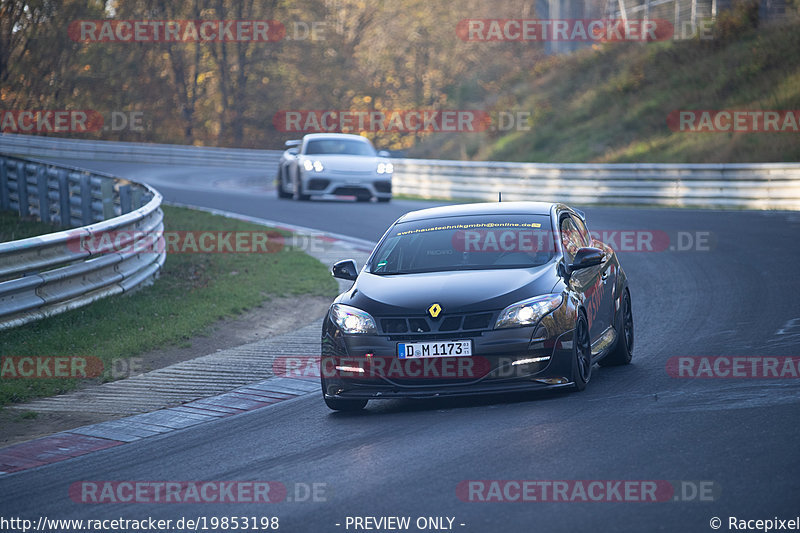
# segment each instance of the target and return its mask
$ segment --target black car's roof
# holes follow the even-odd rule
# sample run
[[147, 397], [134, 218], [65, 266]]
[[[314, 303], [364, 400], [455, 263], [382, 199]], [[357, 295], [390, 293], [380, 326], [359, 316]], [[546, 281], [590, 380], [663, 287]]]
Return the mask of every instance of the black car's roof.
[[549, 216], [551, 209], [555, 204], [547, 202], [535, 202], [521, 201], [519, 202], [505, 202], [479, 203], [452, 205], [413, 211], [406, 214], [399, 219], [398, 223], [413, 221], [461, 216], [482, 215], [538, 215]]

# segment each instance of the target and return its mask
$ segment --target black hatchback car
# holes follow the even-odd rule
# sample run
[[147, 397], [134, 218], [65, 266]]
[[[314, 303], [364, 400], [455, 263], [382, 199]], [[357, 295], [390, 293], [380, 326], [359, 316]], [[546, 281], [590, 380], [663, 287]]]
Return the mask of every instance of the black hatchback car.
[[353, 260], [340, 261], [333, 266], [334, 277], [355, 281], [351, 288], [337, 297], [323, 322], [320, 367], [322, 391], [326, 404], [333, 410], [361, 410], [370, 399], [446, 397], [565, 387], [583, 390], [591, 378], [593, 364], [620, 365], [631, 362], [634, 334], [631, 300], [627, 280], [613, 249], [589, 236], [583, 213], [560, 203], [501, 202], [440, 207], [407, 213], [389, 228], [360, 272]]

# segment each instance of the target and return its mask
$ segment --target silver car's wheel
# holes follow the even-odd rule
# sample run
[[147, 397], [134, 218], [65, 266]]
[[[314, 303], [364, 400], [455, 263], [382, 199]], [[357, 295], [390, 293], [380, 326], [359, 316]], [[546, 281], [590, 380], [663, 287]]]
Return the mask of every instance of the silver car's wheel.
[[278, 198], [283, 199], [287, 199], [292, 197], [292, 193], [286, 192], [285, 182], [284, 181], [283, 174], [284, 174], [283, 170], [280, 166], [278, 170], [277, 181], [277, 194]]
[[310, 195], [300, 193], [300, 179], [298, 175], [293, 181], [293, 191], [294, 189], [293, 200], [306, 201], [310, 199]]

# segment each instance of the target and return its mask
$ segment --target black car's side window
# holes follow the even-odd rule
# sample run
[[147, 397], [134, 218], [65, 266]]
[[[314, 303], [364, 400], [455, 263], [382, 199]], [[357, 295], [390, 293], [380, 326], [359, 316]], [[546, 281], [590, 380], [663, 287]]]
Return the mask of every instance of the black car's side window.
[[378, 273], [387, 270], [400, 270], [401, 252], [401, 248], [397, 246], [400, 238], [394, 237], [388, 240], [386, 245], [383, 249], [383, 254], [375, 258], [372, 270], [373, 273]]
[[593, 245], [593, 240], [583, 221], [579, 218], [574, 218], [573, 221], [579, 233], [584, 244], [582, 245], [585, 247], [589, 247]]
[[577, 252], [580, 248], [584, 246], [582, 237], [576, 227], [574, 222], [569, 216], [565, 216], [562, 220], [560, 225], [561, 241], [565, 257], [567, 263], [572, 263]]

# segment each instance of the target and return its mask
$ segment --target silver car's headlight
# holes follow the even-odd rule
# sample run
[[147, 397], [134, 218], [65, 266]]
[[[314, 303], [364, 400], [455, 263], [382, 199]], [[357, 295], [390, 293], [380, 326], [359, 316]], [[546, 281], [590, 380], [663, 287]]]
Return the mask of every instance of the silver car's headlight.
[[342, 304], [334, 304], [331, 309], [331, 318], [336, 325], [345, 333], [350, 334], [373, 334], [378, 333], [374, 319], [366, 312], [356, 308]]
[[393, 172], [393, 164], [391, 163], [385, 163], [381, 162], [383, 163], [378, 163], [377, 169], [377, 173], [380, 174], [392, 174]]
[[303, 166], [306, 171], [310, 171], [321, 172], [324, 170], [324, 166], [322, 164], [319, 160], [312, 161], [308, 159], [304, 159]]
[[530, 326], [536, 324], [540, 319], [560, 306], [563, 300], [562, 294], [547, 294], [518, 302], [509, 306], [500, 313], [495, 325], [495, 329]]

